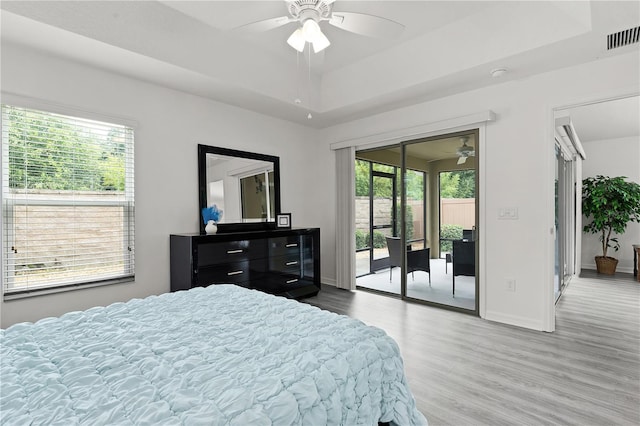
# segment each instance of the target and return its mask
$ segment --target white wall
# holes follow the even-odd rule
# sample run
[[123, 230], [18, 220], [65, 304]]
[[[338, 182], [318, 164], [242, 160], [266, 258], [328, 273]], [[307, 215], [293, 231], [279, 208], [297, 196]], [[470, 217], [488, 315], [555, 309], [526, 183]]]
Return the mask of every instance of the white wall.
[[[378, 135], [412, 127], [489, 110], [497, 113], [497, 121], [487, 124], [484, 145], [484, 158], [480, 160], [480, 190], [486, 195], [481, 202], [480, 221], [486, 225], [479, 230], [480, 243], [486, 260], [481, 266], [481, 315], [488, 319], [540, 330], [553, 330], [553, 237], [552, 233], [554, 209], [553, 170], [554, 160], [553, 137], [553, 108], [576, 103], [581, 100], [604, 98], [609, 96], [638, 91], [640, 70], [637, 51], [626, 55], [604, 59], [581, 66], [568, 68], [459, 94], [332, 127], [323, 132], [329, 150], [329, 144], [372, 135], [372, 140]], [[518, 220], [498, 220], [498, 208], [517, 207], [519, 215]], [[507, 292], [505, 281], [507, 277], [516, 279], [516, 292]], [[333, 170], [333, 159], [327, 170]]]
[[[628, 181], [640, 183], [640, 138], [636, 137], [623, 138], [595, 141], [583, 142], [586, 158], [583, 162], [583, 178], [592, 177], [599, 175], [614, 177], [619, 176], [626, 176]], [[640, 244], [640, 223], [630, 223], [623, 235], [617, 235], [621, 247], [618, 253], [609, 248], [608, 255], [618, 259], [617, 271], [631, 273], [633, 272], [633, 257], [632, 244]], [[596, 270], [594, 257], [603, 255], [598, 235], [582, 233], [582, 268]], [[583, 224], [587, 225], [590, 221], [583, 217]]]
[[[335, 283], [335, 157], [328, 144], [489, 110], [497, 113], [497, 121], [487, 124], [479, 179], [483, 195], [480, 214], [485, 226], [478, 231], [486, 260], [481, 266], [482, 315], [488, 319], [540, 330], [552, 330], [553, 237], [550, 233], [553, 223], [553, 108], [639, 90], [639, 61], [637, 52], [472, 91], [370, 117], [318, 131], [200, 98], [65, 61], [13, 46], [2, 46], [2, 90], [52, 101], [100, 113], [125, 117], [138, 121], [136, 139], [136, 283], [0, 303], [3, 328], [17, 321], [29, 320], [169, 290], [169, 234], [198, 231], [197, 170], [197, 144], [201, 143], [277, 155], [281, 157], [282, 210], [292, 213], [293, 226], [321, 227], [322, 283]], [[519, 220], [497, 220], [498, 208], [518, 207]], [[505, 277], [516, 279], [516, 292], [506, 292]]]
[[[316, 143], [317, 131], [305, 127], [179, 92], [63, 60], [2, 42], [1, 88], [3, 92], [26, 96], [92, 112], [135, 120], [138, 124], [135, 135], [136, 249], [136, 282], [9, 301], [0, 303], [1, 326], [5, 328], [13, 323], [60, 315], [66, 312], [169, 291], [169, 234], [174, 233], [199, 232], [197, 144], [200, 143], [279, 156], [281, 163], [282, 210], [292, 213], [293, 226], [318, 226], [325, 220], [323, 212], [308, 200], [317, 182], [317, 170], [324, 166], [321, 162], [308, 160], [327, 155]], [[322, 259], [330, 259], [331, 247], [323, 240], [322, 249], [329, 248]], [[333, 267], [331, 259], [322, 269], [331, 276]], [[329, 231], [321, 229], [322, 237]]]

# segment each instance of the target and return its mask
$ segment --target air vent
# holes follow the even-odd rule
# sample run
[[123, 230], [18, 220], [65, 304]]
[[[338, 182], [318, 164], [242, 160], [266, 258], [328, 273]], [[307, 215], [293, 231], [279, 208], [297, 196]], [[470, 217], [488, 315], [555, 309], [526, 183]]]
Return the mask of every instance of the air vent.
[[640, 40], [640, 26], [636, 27], [610, 34], [607, 37], [607, 50], [617, 48], [631, 44], [636, 43]]

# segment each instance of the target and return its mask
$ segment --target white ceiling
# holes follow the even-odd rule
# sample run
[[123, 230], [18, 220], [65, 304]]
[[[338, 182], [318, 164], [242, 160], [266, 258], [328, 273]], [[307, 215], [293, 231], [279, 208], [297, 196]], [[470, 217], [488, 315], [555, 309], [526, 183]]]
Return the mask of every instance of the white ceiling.
[[603, 141], [606, 140], [636, 136], [640, 136], [640, 97], [636, 96], [626, 98], [613, 100], [572, 108], [568, 110], [569, 115], [576, 131], [581, 142]]
[[[2, 42], [35, 47], [67, 58], [284, 119], [319, 128], [451, 94], [622, 53], [638, 48], [639, 44], [606, 51], [606, 34], [640, 25], [640, 1], [335, 1], [333, 10], [357, 12], [381, 16], [403, 24], [406, 30], [396, 39], [376, 39], [347, 32], [322, 23], [322, 28], [332, 44], [322, 55], [311, 55], [309, 69], [306, 56], [301, 57], [285, 42], [297, 25], [293, 23], [264, 33], [248, 34], [232, 29], [238, 26], [263, 19], [286, 15], [285, 1], [4, 1], [0, 2]], [[509, 72], [498, 80], [490, 77], [490, 70], [505, 66]]]

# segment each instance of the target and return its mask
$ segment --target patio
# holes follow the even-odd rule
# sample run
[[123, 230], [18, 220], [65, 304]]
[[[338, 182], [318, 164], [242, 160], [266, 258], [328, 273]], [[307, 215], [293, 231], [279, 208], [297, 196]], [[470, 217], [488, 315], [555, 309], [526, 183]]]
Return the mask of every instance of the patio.
[[[431, 277], [431, 286], [429, 286], [429, 273], [418, 271], [407, 275], [407, 296], [417, 299], [471, 310], [475, 310], [475, 277], [461, 276], [456, 276], [456, 296], [452, 296], [452, 265], [448, 263], [445, 273], [445, 259], [430, 259]], [[400, 295], [400, 288], [401, 272], [400, 268], [393, 268], [392, 282], [389, 281], [389, 269], [386, 268], [375, 273], [358, 277], [355, 282], [358, 287], [396, 294]], [[368, 262], [368, 258], [357, 259], [361, 262]]]

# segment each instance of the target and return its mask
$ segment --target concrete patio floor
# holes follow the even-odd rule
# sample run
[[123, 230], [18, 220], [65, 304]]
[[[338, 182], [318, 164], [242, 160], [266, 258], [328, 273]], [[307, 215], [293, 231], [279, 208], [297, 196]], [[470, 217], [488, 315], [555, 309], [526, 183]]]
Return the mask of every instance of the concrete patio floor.
[[[448, 264], [445, 272], [445, 259], [430, 259], [431, 277], [431, 286], [429, 286], [429, 273], [418, 271], [407, 275], [407, 296], [417, 299], [471, 310], [475, 310], [475, 277], [461, 276], [456, 276], [456, 293], [454, 298], [452, 291], [452, 265]], [[387, 292], [394, 294], [400, 294], [401, 269], [396, 267], [392, 272], [392, 282], [389, 281], [389, 269], [384, 269], [372, 274], [361, 276], [356, 279], [356, 286], [364, 288]]]

